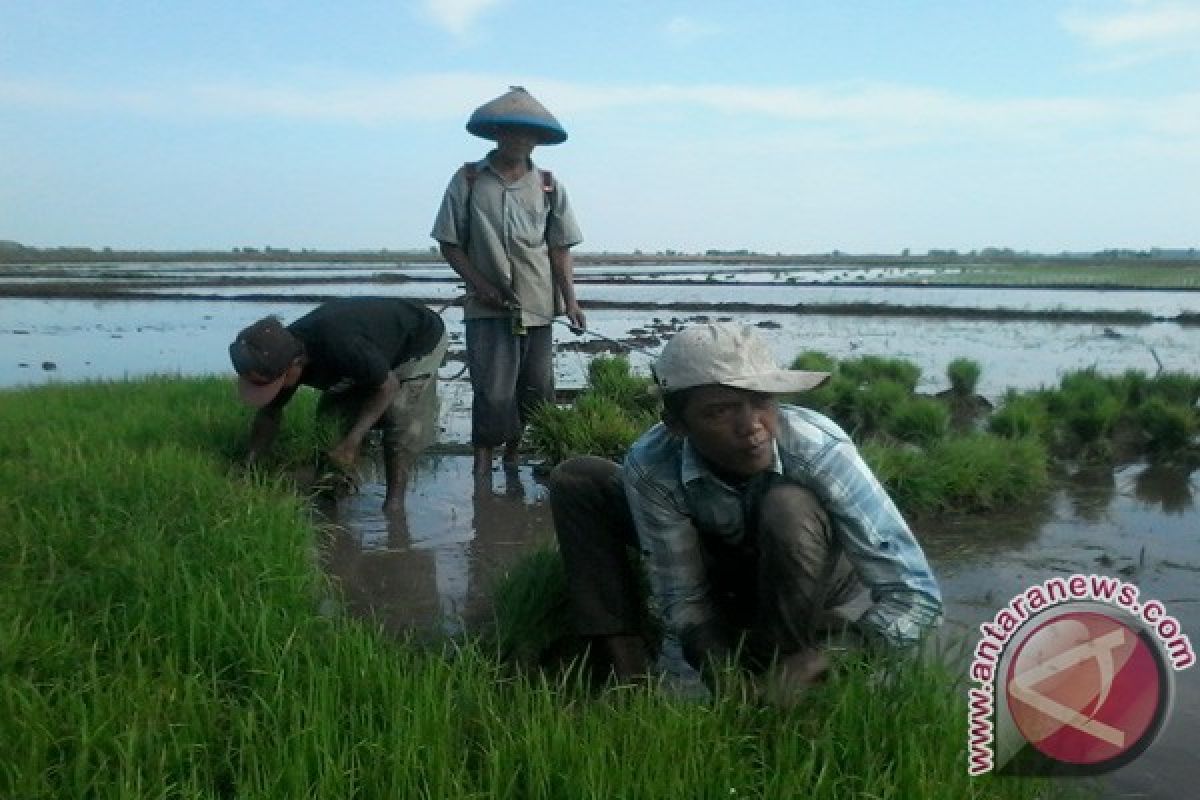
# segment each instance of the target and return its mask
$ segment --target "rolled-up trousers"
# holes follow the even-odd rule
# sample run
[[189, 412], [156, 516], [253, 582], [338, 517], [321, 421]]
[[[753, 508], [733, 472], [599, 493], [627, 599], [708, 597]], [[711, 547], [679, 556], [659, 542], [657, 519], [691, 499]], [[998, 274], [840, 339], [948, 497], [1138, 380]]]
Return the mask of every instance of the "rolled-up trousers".
[[513, 334], [511, 318], [468, 319], [464, 324], [468, 367], [473, 392], [471, 441], [474, 447], [495, 447], [505, 443], [519, 441], [531, 411], [541, 402], [552, 402], [554, 397], [553, 344], [551, 325], [528, 327], [523, 335]]

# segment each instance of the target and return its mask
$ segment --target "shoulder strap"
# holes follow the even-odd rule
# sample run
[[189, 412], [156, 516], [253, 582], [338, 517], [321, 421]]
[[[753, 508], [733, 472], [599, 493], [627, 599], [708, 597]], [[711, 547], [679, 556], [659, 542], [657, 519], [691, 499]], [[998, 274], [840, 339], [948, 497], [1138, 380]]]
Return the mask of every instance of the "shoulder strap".
[[[550, 215], [553, 215], [556, 202], [556, 183], [552, 172], [548, 170], [539, 169], [541, 180], [541, 184], [546, 207]], [[549, 222], [549, 215], [546, 220]]]
[[464, 163], [460, 171], [466, 181], [467, 189], [464, 205], [465, 213], [465, 226], [460, 235], [460, 245], [465, 252], [469, 240], [471, 213], [471, 206], [474, 184], [478, 176], [479, 170], [476, 162], [469, 161]]

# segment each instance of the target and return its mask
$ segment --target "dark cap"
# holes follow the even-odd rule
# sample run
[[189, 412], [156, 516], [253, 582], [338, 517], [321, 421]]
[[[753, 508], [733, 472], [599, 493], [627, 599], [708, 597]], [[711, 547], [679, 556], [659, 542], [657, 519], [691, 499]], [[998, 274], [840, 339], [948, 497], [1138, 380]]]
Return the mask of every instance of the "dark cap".
[[261, 408], [271, 402], [282, 388], [288, 369], [304, 351], [303, 343], [286, 329], [278, 317], [270, 316], [259, 320], [241, 331], [229, 347], [231, 361], [240, 378], [239, 393], [243, 401], [250, 405]]

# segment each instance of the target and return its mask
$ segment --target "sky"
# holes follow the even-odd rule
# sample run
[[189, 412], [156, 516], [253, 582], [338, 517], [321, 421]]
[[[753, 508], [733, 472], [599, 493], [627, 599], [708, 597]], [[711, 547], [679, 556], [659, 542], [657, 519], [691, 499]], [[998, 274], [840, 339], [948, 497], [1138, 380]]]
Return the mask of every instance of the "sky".
[[538, 166], [551, 169], [574, 206], [589, 251], [746, 249], [769, 253], [890, 253], [1003, 247], [1040, 252], [1200, 246], [1200, 0], [806, 0], [543, 2], [532, 0], [144, 0], [0, 0], [0, 238], [38, 247], [426, 249], [434, 215], [452, 171], [490, 148], [463, 127], [473, 108], [522, 84], [561, 121], [570, 139], [534, 152]]

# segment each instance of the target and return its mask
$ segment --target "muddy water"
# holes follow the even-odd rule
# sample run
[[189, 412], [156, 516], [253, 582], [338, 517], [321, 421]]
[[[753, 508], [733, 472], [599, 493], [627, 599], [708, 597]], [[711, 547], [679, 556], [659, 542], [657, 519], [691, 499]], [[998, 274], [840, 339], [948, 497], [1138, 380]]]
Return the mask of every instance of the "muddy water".
[[538, 545], [551, 543], [553, 535], [544, 487], [534, 480], [529, 465], [510, 471], [497, 470], [490, 481], [476, 482], [471, 475], [471, 459], [465, 456], [427, 455], [420, 460], [406, 495], [406, 512], [386, 515], [382, 513], [383, 485], [367, 481], [359, 493], [342, 501], [328, 516], [326, 562], [329, 571], [340, 579], [350, 609], [371, 616], [388, 629], [399, 632], [415, 628], [450, 633], [460, 632], [468, 621], [480, 621], [489, 615], [491, 589], [508, 567]]
[[[1131, 367], [1153, 373], [1160, 361], [1166, 369], [1193, 370], [1200, 347], [1200, 328], [1162, 322], [1138, 326], [1028, 320], [1008, 322], [962, 318], [916, 318], [900, 316], [848, 316], [775, 312], [736, 314], [739, 320], [761, 327], [780, 360], [789, 360], [803, 350], [818, 349], [840, 358], [868, 354], [913, 359], [923, 369], [922, 391], [945, 388], [944, 370], [950, 360], [963, 355], [983, 365], [980, 392], [996, 398], [1008, 387], [1023, 389], [1056, 383], [1063, 371], [1093, 366], [1116, 373]], [[114, 378], [150, 374], [229, 374], [226, 346], [240, 328], [268, 313], [278, 313], [290, 322], [312, 308], [314, 303], [224, 301], [39, 299], [5, 298], [0, 319], [0, 387], [55, 381]], [[716, 304], [709, 311], [681, 313], [609, 309], [588, 312], [589, 325], [600, 335], [629, 342], [633, 363], [643, 368], [656, 354], [667, 335], [693, 319], [727, 317]], [[580, 386], [590, 356], [575, 349], [581, 344], [607, 347], [597, 336], [576, 337], [561, 326], [555, 326], [556, 375], [562, 386]], [[442, 313], [451, 335], [451, 353], [461, 352], [461, 310], [453, 306]], [[442, 377], [455, 375], [459, 368], [450, 363]]]

